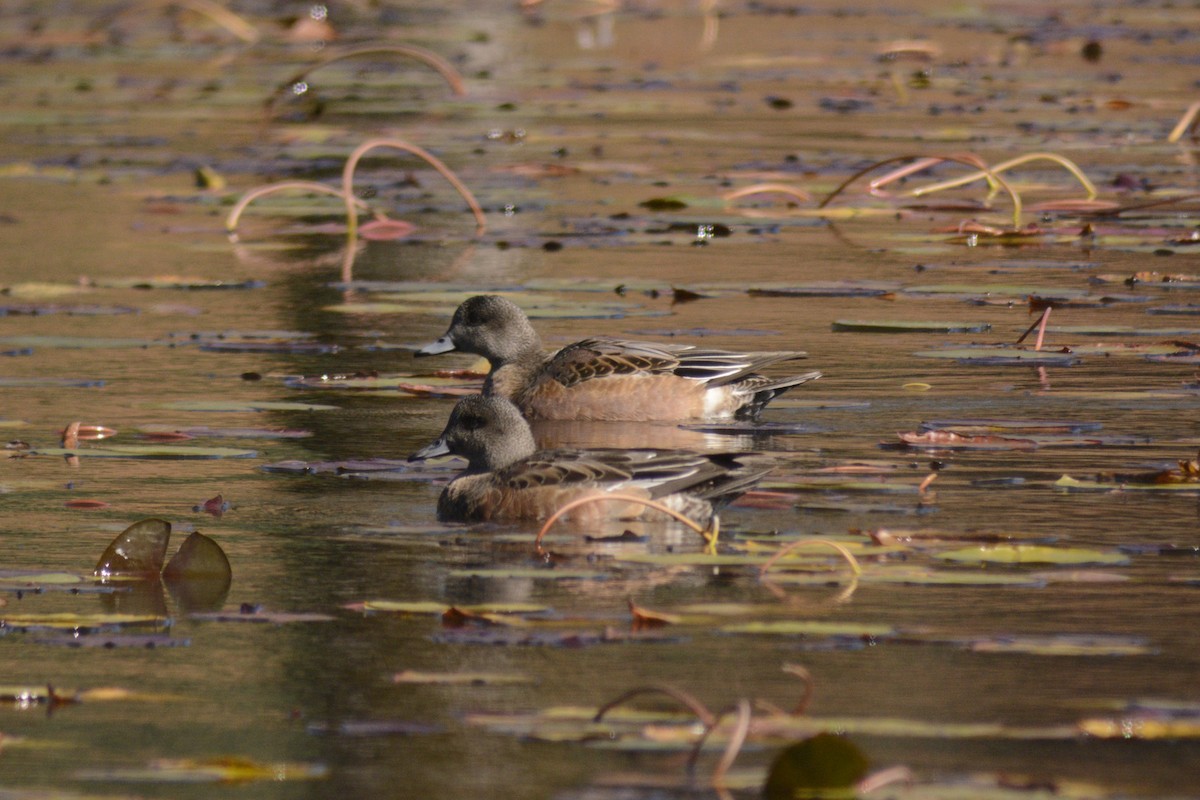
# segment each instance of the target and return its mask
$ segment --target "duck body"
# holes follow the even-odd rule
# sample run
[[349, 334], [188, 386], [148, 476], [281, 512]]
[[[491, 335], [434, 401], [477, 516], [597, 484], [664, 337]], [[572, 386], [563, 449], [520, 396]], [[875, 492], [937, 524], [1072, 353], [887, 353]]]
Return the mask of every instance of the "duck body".
[[[511, 521], [545, 519], [571, 500], [616, 493], [658, 502], [706, 526], [719, 508], [755, 484], [769, 470], [742, 463], [740, 453], [696, 453], [685, 451], [596, 449], [592, 450], [568, 449], [536, 450], [528, 425], [514, 404], [500, 397], [471, 396], [458, 402], [441, 437], [409, 458], [417, 461], [445, 453], [467, 457], [469, 467], [444, 488], [438, 500], [438, 518], [447, 521]], [[573, 517], [587, 521], [640, 518], [657, 515], [636, 502], [618, 500], [581, 506]]]
[[764, 377], [756, 372], [770, 364], [805, 358], [803, 351], [778, 351], [742, 353], [675, 344], [662, 344], [601, 337], [588, 338], [548, 354], [524, 312], [509, 300], [492, 294], [469, 298], [456, 311], [446, 335], [416, 352], [419, 357], [457, 350], [481, 355], [489, 361], [490, 371], [483, 388], [484, 395], [508, 398], [531, 420], [668, 421], [757, 418], [770, 399], [792, 387], [821, 377], [816, 371], [779, 378]]

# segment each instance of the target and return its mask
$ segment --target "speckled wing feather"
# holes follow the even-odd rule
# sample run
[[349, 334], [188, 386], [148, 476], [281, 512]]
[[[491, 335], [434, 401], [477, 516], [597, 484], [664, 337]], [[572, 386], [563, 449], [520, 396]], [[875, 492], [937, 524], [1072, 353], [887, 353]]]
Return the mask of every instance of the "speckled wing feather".
[[[641, 374], [672, 374], [680, 362], [674, 349], [612, 339], [592, 338], [575, 343], [564, 348], [552, 357], [546, 366], [543, 374], [568, 387], [593, 379], [610, 376]], [[687, 350], [687, 346], [680, 346], [677, 351]]]
[[553, 356], [545, 367], [544, 374], [566, 387], [600, 377], [620, 375], [671, 375], [694, 380], [714, 387], [738, 380], [757, 370], [777, 362], [805, 358], [807, 354], [797, 351], [742, 353], [698, 348], [688, 345], [674, 345], [595, 337], [568, 346]]

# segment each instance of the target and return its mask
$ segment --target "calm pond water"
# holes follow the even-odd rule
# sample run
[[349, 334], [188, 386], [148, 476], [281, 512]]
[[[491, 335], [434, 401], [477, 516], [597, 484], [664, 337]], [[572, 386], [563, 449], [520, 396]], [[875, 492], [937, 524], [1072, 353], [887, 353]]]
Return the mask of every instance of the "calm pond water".
[[[803, 690], [784, 665], [802, 664], [813, 677], [812, 730], [845, 731], [877, 770], [903, 764], [914, 777], [887, 796], [1200, 797], [1200, 668], [1198, 492], [1103, 484], [1066, 492], [1058, 479], [1176, 470], [1200, 448], [1195, 342], [1200, 341], [1195, 144], [1166, 138], [1196, 93], [1199, 10], [1179, 3], [947, 4], [637, 3], [614, 13], [584, 2], [329, 4], [335, 38], [322, 45], [295, 32], [308, 7], [252, 1], [235, 5], [261, 36], [251, 44], [201, 14], [85, 3], [5, 6], [0, 153], [0, 428], [34, 450], [0, 461], [0, 685], [0, 788], [5, 797], [202, 797], [198, 764], [289, 764], [310, 776], [249, 783], [253, 797], [676, 797], [695, 726], [671, 747], [665, 729], [549, 726], [539, 713], [595, 708], [637, 686], [669, 683], [716, 710], [750, 697], [790, 709]], [[558, 526], [548, 535], [549, 565], [533, 552], [537, 526], [452, 526], [435, 521], [436, 495], [455, 464], [371, 474], [353, 468], [365, 459], [402, 459], [439, 434], [454, 398], [379, 385], [439, 383], [428, 370], [473, 367], [472, 357], [412, 360], [412, 349], [440, 335], [461, 298], [502, 289], [530, 308], [549, 347], [591, 334], [686, 340], [732, 349], [803, 348], [826, 377], [776, 400], [758, 427], [725, 430], [629, 425], [540, 426], [544, 443], [765, 451], [779, 463], [768, 490], [724, 512], [721, 555], [757, 556], [757, 564], [714, 564], [696, 535], [676, 525]], [[87, 575], [114, 535], [147, 516], [173, 523], [172, 551], [194, 529], [218, 541], [234, 569], [222, 619], [200, 617], [156, 586], [113, 594], [69, 591], [40, 575]], [[976, 184], [914, 200], [905, 190], [967, 171], [947, 164], [870, 198], [861, 177], [817, 216], [816, 203], [859, 170], [889, 157], [971, 152], [993, 165], [1020, 154], [1052, 151], [1079, 164], [1121, 213], [1092, 219], [1031, 205], [1083, 195], [1069, 173], [1045, 160], [1008, 172], [1040, 234], [1015, 241], [957, 235], [964, 219], [1011, 226], [1011, 201]], [[243, 191], [286, 178], [336, 183], [348, 153], [373, 137], [397, 137], [435, 152], [480, 198], [488, 229], [476, 238], [465, 202], [423, 161], [380, 148], [361, 162], [355, 192], [415, 230], [408, 238], [347, 242], [337, 198], [276, 193], [251, 204], [232, 243], [224, 219]], [[445, 55], [465, 76], [466, 96], [454, 97], [432, 69], [393, 54], [359, 56], [312, 71], [301, 99], [263, 103], [326, 54], [405, 42]], [[828, 545], [805, 550], [816, 579], [760, 581], [758, 565], [782, 543], [807, 537], [844, 543], [863, 564], [858, 582]], [[762, 707], [734, 770], [734, 794], [752, 797], [773, 754], [802, 733], [768, 733]], [[971, 360], [1033, 350], [947, 351], [972, 345], [1011, 346], [1034, 321], [1029, 296], [1055, 299], [1041, 365]], [[902, 448], [898, 436], [942, 420], [1003, 420], [966, 449]], [[83, 443], [75, 464], [53, 450], [71, 421], [117, 429], [114, 439]], [[479, 605], [504, 611], [510, 625], [443, 626], [440, 609]], [[159, 614], [151, 628], [71, 617], [57, 629], [42, 615]], [[786, 184], [815, 198], [761, 194], [726, 202], [723, 193], [760, 183]], [[12, 699], [50, 686], [83, 702], [55, 707]], [[1036, 564], [981, 564], [981, 543], [1024, 554]], [[363, 612], [363, 602], [428, 602], [434, 613]], [[635, 632], [628, 603], [679, 620]], [[702, 787], [729, 735], [727, 724], [697, 768]], [[321, 617], [237, 621], [241, 607]], [[218, 517], [196, 508], [218, 494], [233, 507]], [[671, 710], [668, 699], [646, 695], [630, 707]], [[110, 444], [174, 450], [96, 454]], [[193, 438], [156, 445], [152, 435], [179, 430]], [[202, 167], [225, 185], [197, 186]], [[398, 682], [404, 670], [441, 677]], [[675, 287], [702, 297], [675, 303]]]

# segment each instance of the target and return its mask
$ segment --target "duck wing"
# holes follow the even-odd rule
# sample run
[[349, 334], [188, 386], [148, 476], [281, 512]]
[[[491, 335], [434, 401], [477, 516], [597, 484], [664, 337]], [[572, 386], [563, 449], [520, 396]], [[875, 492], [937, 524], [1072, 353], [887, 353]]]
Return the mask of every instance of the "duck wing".
[[566, 387], [588, 380], [609, 376], [650, 375], [671, 375], [715, 386], [736, 381], [764, 367], [779, 362], [807, 358], [802, 351], [777, 351], [742, 353], [712, 349], [701, 349], [694, 346], [644, 342], [602, 337], [595, 337], [567, 346], [551, 357], [543, 373]]

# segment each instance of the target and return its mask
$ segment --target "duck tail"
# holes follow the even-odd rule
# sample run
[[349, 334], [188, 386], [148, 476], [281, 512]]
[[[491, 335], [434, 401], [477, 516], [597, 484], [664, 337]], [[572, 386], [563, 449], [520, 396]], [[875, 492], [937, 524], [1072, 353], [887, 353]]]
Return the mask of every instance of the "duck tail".
[[735, 412], [735, 419], [756, 420], [768, 403], [778, 395], [794, 387], [820, 378], [822, 374], [819, 370], [779, 379], [757, 375], [748, 376], [736, 385], [735, 393], [745, 398], [745, 402]]

